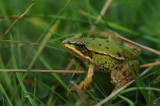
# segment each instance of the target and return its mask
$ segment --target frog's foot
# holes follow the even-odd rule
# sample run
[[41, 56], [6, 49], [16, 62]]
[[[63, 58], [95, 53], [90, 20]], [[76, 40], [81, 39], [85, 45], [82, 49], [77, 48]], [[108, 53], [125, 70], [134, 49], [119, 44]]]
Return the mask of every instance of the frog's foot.
[[79, 89], [83, 91], [86, 91], [88, 87], [89, 87], [92, 82], [92, 78], [94, 74], [94, 65], [92, 64], [90, 65], [89, 66], [89, 67], [86, 77], [78, 86]]

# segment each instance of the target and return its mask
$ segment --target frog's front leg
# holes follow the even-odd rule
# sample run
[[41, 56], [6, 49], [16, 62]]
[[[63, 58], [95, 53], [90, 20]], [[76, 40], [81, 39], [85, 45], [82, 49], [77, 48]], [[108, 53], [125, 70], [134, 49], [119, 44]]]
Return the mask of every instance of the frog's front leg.
[[94, 74], [94, 65], [92, 64], [90, 64], [89, 67], [87, 74], [84, 80], [82, 81], [81, 82], [78, 86], [79, 86], [80, 90], [85, 91], [86, 91], [86, 90], [90, 85], [92, 82], [92, 78]]

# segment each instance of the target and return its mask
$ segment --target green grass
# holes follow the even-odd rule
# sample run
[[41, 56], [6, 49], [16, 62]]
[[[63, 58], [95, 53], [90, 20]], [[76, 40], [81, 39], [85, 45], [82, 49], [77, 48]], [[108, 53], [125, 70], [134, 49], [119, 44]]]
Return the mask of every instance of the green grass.
[[[18, 17], [26, 10], [31, 3], [36, 3], [29, 11], [26, 16], [22, 18], [12, 27], [10, 31], [3, 40], [0, 40], [0, 69], [28, 69], [29, 73], [14, 73], [0, 72], [0, 105], [38, 105], [82, 105], [83, 103], [80, 99], [84, 98], [86, 102], [93, 105], [99, 102], [109, 95], [113, 89], [114, 86], [110, 83], [110, 77], [108, 74], [96, 73], [92, 84], [88, 89], [96, 91], [84, 94], [76, 93], [80, 97], [78, 98], [72, 93], [67, 94], [70, 84], [70, 79], [76, 83], [79, 83], [85, 76], [85, 74], [75, 74], [72, 78], [72, 74], [67, 74], [63, 79], [62, 74], [52, 73], [33, 73], [29, 70], [35, 69], [58, 70], [65, 70], [70, 61], [68, 59], [75, 59], [79, 66], [79, 70], [87, 70], [80, 61], [65, 50], [62, 46], [61, 42], [65, 39], [72, 36], [77, 33], [83, 33], [86, 37], [94, 23], [106, 1], [104, 0], [99, 1], [97, 0], [49, 0], [41, 1], [37, 0], [33, 1], [24, 1], [18, 0], [14, 1], [6, 0], [0, 0], [0, 37], [2, 37], [5, 32], [11, 25], [14, 21], [13, 17]], [[97, 25], [96, 31], [103, 31], [107, 28], [112, 30], [133, 41], [138, 43], [155, 49], [160, 50], [160, 0], [113, 0], [102, 20]], [[160, 105], [160, 98], [159, 100], [160, 92], [160, 66], [155, 66], [151, 71], [141, 78], [137, 78], [133, 84], [116, 96], [104, 105]], [[138, 58], [141, 64], [143, 64], [160, 60], [160, 56], [142, 49], [142, 53]], [[60, 84], [56, 90], [52, 89], [56, 86], [57, 81]], [[73, 65], [70, 69], [74, 70], [77, 66]], [[88, 15], [82, 15], [85, 11]], [[7, 17], [11, 19], [5, 19], [2, 17]], [[33, 43], [38, 43], [38, 45], [34, 45]], [[140, 69], [141, 73], [144, 69]], [[94, 37], [98, 37], [95, 34]], [[29, 43], [22, 43], [27, 42]]]

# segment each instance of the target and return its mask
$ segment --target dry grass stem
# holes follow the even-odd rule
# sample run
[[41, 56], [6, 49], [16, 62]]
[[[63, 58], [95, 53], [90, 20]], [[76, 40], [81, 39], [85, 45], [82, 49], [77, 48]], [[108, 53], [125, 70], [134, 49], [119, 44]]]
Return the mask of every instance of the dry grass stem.
[[49, 73], [49, 72], [54, 73], [77, 73], [81, 74], [86, 73], [84, 71], [80, 71], [68, 70], [33, 70], [19, 69], [0, 69], [0, 72], [36, 72]]
[[147, 47], [134, 42], [128, 39], [121, 36], [117, 33], [116, 34], [120, 40], [125, 41], [123, 42], [128, 42], [129, 43], [137, 46], [152, 52], [156, 54], [160, 55], [160, 51]]
[[159, 65], [160, 65], [160, 62], [151, 62], [153, 63], [149, 63], [142, 65], [140, 65], [140, 68], [153, 67]]
[[[0, 17], [0, 20], [14, 20], [18, 18], [18, 16], [15, 16], [3, 17], [4, 16]], [[24, 15], [23, 17], [27, 18], [28, 17], [31, 15]]]
[[113, 0], [107, 0], [103, 8], [100, 13], [100, 14], [97, 19], [95, 23], [96, 24], [100, 23], [98, 22], [102, 19], [102, 15], [103, 17], [106, 12], [112, 1]]
[[20, 15], [12, 24], [6, 31], [3, 36], [2, 36], [0, 40], [3, 40], [6, 35], [10, 30], [13, 26], [15, 23], [16, 25], [16, 22], [26, 14], [31, 8], [35, 3], [32, 3], [23, 14]]
[[95, 106], [100, 106], [107, 102], [116, 95], [124, 89], [134, 82], [134, 80], [131, 81], [124, 86], [122, 87], [116, 91], [112, 93], [107, 97], [101, 101], [96, 104]]
[[[110, 5], [112, 1], [113, 0], [107, 0], [100, 13], [100, 14], [95, 22], [95, 25], [92, 26], [90, 30], [90, 32], [91, 32], [96, 29], [96, 24], [98, 24], [102, 18], [105, 13], [106, 13], [108, 8]], [[92, 33], [89, 33], [88, 36], [92, 36]]]

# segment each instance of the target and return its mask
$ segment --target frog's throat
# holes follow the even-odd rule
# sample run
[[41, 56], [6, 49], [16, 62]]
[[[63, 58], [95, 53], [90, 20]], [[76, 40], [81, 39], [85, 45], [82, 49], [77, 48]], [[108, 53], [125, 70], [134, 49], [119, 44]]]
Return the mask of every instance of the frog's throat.
[[91, 49], [87, 49], [89, 50], [102, 55], [105, 55], [109, 56], [118, 60], [124, 60], [126, 58], [122, 57], [118, 57], [113, 55], [112, 54], [100, 51], [93, 50]]

